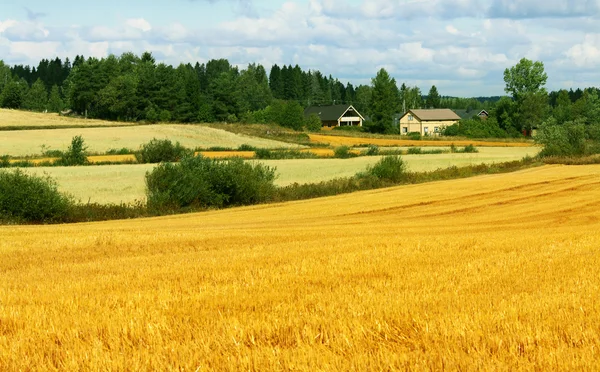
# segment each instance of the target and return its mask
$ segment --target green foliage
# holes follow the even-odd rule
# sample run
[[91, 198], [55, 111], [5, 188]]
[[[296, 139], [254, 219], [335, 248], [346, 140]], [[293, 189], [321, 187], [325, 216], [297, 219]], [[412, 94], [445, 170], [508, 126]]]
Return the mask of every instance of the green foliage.
[[141, 146], [140, 150], [135, 153], [136, 160], [140, 163], [176, 162], [193, 155], [193, 151], [185, 148], [178, 142], [174, 144], [169, 139], [158, 139], [154, 138], [149, 142]]
[[134, 151], [130, 149], [126, 148], [122, 148], [120, 149], [111, 149], [107, 151], [107, 155], [126, 155], [134, 153]]
[[1, 93], [0, 98], [0, 107], [8, 108], [13, 109], [17, 109], [21, 107], [24, 99], [27, 92], [27, 83], [23, 81], [8, 81], [5, 85]]
[[238, 151], [256, 151], [257, 149], [257, 148], [251, 145], [245, 144], [243, 144], [238, 147]]
[[54, 85], [51, 90], [48, 100], [48, 109], [50, 112], [59, 113], [65, 108], [65, 104], [60, 94], [60, 93], [59, 89], [57, 85]]
[[383, 180], [387, 180], [393, 182], [400, 182], [405, 178], [406, 174], [406, 166], [401, 157], [396, 155], [389, 156], [384, 157], [371, 167], [368, 168], [367, 173], [379, 179]]
[[22, 107], [26, 109], [40, 112], [46, 110], [48, 103], [48, 95], [44, 83], [38, 78], [23, 98]]
[[543, 90], [543, 88], [547, 81], [548, 77], [544, 70], [544, 64], [539, 61], [534, 62], [523, 57], [518, 64], [504, 71], [504, 80], [506, 84], [505, 91], [511, 94], [516, 101], [520, 101], [524, 94], [538, 93]]
[[470, 145], [465, 146], [463, 150], [461, 151], [464, 153], [477, 153], [479, 152], [477, 148], [472, 144], [468, 144]]
[[257, 159], [307, 159], [318, 158], [318, 156], [312, 152], [295, 150], [294, 149], [286, 150], [278, 150], [260, 149], [256, 149], [255, 155]]
[[16, 222], [41, 223], [58, 222], [66, 219], [73, 201], [68, 197], [58, 192], [56, 183], [48, 177], [41, 177], [29, 175], [18, 169], [12, 172], [4, 171], [0, 171], [0, 220]]
[[548, 96], [544, 87], [548, 78], [545, 72], [543, 63], [539, 61], [534, 62], [523, 57], [518, 64], [509, 69], [506, 69], [504, 73], [504, 80], [506, 84], [505, 91], [511, 94], [516, 105], [516, 111], [513, 111], [513, 120], [517, 122], [516, 128], [520, 131], [523, 130], [528, 131], [540, 125], [545, 116], [548, 105]]
[[365, 154], [365, 155], [370, 156], [374, 156], [378, 155], [380, 151], [378, 146], [374, 145], [369, 145], [367, 150]]
[[71, 144], [66, 152], [64, 152], [59, 160], [57, 160], [56, 164], [62, 166], [72, 166], [83, 165], [88, 164], [88, 160], [86, 154], [87, 146], [85, 146], [84, 139], [80, 135], [72, 138]]
[[304, 125], [308, 131], [313, 132], [318, 132], [320, 131], [322, 127], [322, 123], [318, 115], [317, 115], [313, 113], [314, 114], [312, 114], [305, 118], [305, 121]]
[[410, 140], [421, 140], [422, 138], [422, 136], [420, 132], [410, 132], [409, 134], [408, 132], [407, 138]]
[[584, 124], [579, 121], [571, 122], [567, 122], [560, 126], [553, 117], [541, 125], [535, 138], [536, 142], [544, 146], [540, 156], [544, 157], [553, 156], [580, 156], [586, 154], [586, 129]]
[[339, 146], [334, 149], [334, 157], [337, 158], [345, 159], [355, 157], [358, 155], [352, 153], [350, 147], [346, 146]]
[[442, 130], [442, 135], [447, 136], [458, 136], [472, 138], [504, 138], [508, 137], [508, 133], [499, 127], [498, 122], [492, 117], [485, 120], [479, 118], [465, 119], [462, 120], [458, 123], [447, 127]]
[[426, 107], [429, 108], [440, 108], [440, 104], [441, 98], [435, 85], [433, 85], [430, 90], [427, 97], [426, 102]]
[[422, 154], [422, 149], [419, 147], [411, 147], [407, 149], [407, 154]]
[[0, 157], [0, 168], [6, 168], [11, 167], [10, 156], [8, 155], [3, 155], [1, 156]]
[[370, 108], [370, 112], [372, 123], [368, 128], [371, 132], [380, 133], [393, 133], [393, 115], [398, 112], [400, 95], [395, 79], [390, 77], [387, 71], [382, 68], [372, 80], [372, 92]]
[[470, 144], [461, 149], [457, 147], [453, 144], [451, 144], [450, 148], [450, 152], [453, 153], [477, 153], [480, 151], [472, 144]]
[[275, 169], [259, 164], [253, 164], [245, 162], [241, 159], [234, 159], [225, 161], [198, 157], [189, 157], [176, 164], [170, 163], [162, 163], [151, 172], [146, 174], [146, 180], [148, 207], [153, 210], [179, 210], [183, 208], [219, 208], [238, 205], [247, 205], [265, 202], [271, 198], [275, 190], [274, 182], [275, 176]]

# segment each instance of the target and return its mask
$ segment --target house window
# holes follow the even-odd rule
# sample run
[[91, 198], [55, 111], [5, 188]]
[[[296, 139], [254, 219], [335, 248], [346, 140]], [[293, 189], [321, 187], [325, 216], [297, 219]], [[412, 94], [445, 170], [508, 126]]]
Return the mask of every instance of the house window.
[[429, 131], [428, 127], [424, 127], [424, 133], [427, 134], [429, 133]]
[[408, 127], [402, 127], [402, 132], [403, 134], [407, 134], [408, 132]]
[[408, 118], [409, 121], [413, 121], [414, 119], [413, 115], [409, 115]]
[[435, 133], [439, 133], [439, 127], [434, 127], [434, 131]]

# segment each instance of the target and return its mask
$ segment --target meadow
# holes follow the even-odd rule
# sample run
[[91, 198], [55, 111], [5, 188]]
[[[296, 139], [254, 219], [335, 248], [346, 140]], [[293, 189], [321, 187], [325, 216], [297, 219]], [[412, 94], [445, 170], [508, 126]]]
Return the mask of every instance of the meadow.
[[[83, 202], [114, 203], [126, 203], [145, 199], [145, 173], [156, 165], [134, 164], [132, 165], [116, 165], [77, 167], [52, 167], [24, 168], [25, 171], [40, 174], [48, 174], [58, 182], [59, 189], [72, 195]], [[277, 168], [278, 177], [275, 182], [278, 186], [285, 186], [294, 183], [306, 183], [319, 182], [341, 177], [350, 177], [378, 161], [380, 156], [345, 159], [302, 159], [280, 160], [253, 160]], [[535, 156], [540, 149], [533, 147], [522, 148], [479, 148], [480, 153], [464, 154], [409, 155], [402, 156], [410, 171], [429, 171], [454, 165], [461, 166], [474, 164], [499, 162], [519, 160], [525, 156]], [[94, 157], [90, 160], [105, 160], [112, 157]]]
[[75, 118], [61, 116], [55, 113], [45, 113], [31, 112], [19, 110], [3, 109], [0, 108], [0, 130], [10, 128], [35, 128], [50, 127], [54, 128], [69, 127], [101, 127], [130, 126], [139, 125], [136, 123], [116, 122], [93, 119]]
[[162, 124], [164, 125], [149, 125], [130, 127], [104, 128], [77, 128], [9, 131], [0, 131], [0, 155], [27, 156], [42, 154], [45, 150], [56, 150], [65, 151], [71, 143], [71, 139], [75, 136], [81, 135], [88, 147], [88, 151], [92, 153], [104, 153], [112, 149], [126, 148], [136, 150], [143, 144], [148, 142], [154, 138], [162, 139], [166, 138], [174, 142], [179, 142], [184, 146], [190, 148], [202, 147], [203, 148], [218, 147], [237, 148], [241, 145], [245, 144], [261, 148], [296, 148], [300, 146], [283, 142], [237, 134], [200, 125]]
[[596, 370], [600, 356], [600, 250], [600, 166], [543, 166], [514, 173], [390, 188], [312, 200], [149, 219], [59, 226], [0, 226], [0, 366], [5, 370], [401, 370]]

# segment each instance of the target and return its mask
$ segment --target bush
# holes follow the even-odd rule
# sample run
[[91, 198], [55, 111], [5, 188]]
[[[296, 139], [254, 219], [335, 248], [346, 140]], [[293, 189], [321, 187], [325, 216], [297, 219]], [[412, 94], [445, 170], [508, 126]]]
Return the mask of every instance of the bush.
[[255, 157], [259, 159], [309, 159], [318, 158], [317, 154], [307, 151], [301, 151], [293, 149], [285, 150], [277, 150], [261, 149], [257, 149], [255, 153]]
[[411, 140], [421, 140], [422, 136], [420, 132], [411, 132], [406, 136]]
[[71, 166], [84, 165], [89, 163], [85, 152], [87, 148], [82, 137], [83, 136], [74, 136], [72, 140], [71, 144], [66, 152], [64, 152], [60, 158], [56, 161], [56, 165], [67, 166]]
[[379, 154], [379, 147], [375, 145], [369, 145], [367, 150], [366, 153], [367, 156], [375, 156]]
[[419, 147], [411, 147], [407, 149], [407, 154], [422, 154], [422, 149]]
[[0, 168], [7, 168], [11, 166], [10, 157], [9, 155], [2, 155], [4, 156], [0, 156]]
[[346, 146], [340, 146], [334, 149], [334, 157], [337, 158], [345, 159], [353, 157], [356, 157], [356, 155], [350, 152], [350, 147]]
[[567, 122], [562, 125], [557, 124], [556, 120], [552, 118], [540, 126], [536, 138], [536, 142], [545, 146], [540, 154], [542, 157], [553, 156], [565, 156], [584, 155], [586, 152], [586, 129], [584, 124], [577, 121], [573, 122]]
[[443, 128], [441, 132], [442, 136], [458, 136], [459, 134], [459, 124], [457, 123]]
[[477, 153], [479, 152], [477, 148], [472, 144], [470, 144], [466, 146], [465, 147], [462, 151], [464, 153]]
[[399, 182], [403, 180], [406, 176], [406, 166], [403, 161], [401, 157], [396, 155], [389, 156], [385, 156], [374, 165], [371, 167], [369, 167], [367, 173], [381, 180], [388, 180], [392, 182]]
[[108, 155], [127, 155], [135, 152], [130, 149], [126, 148], [122, 148], [120, 149], [111, 149], [108, 151], [107, 152]]
[[317, 115], [313, 113], [314, 114], [312, 114], [305, 118], [305, 121], [304, 125], [308, 131], [315, 132], [317, 132], [321, 130], [322, 126], [322, 124], [321, 120], [318, 115]]
[[176, 162], [181, 160], [186, 157], [189, 157], [193, 155], [193, 151], [181, 146], [178, 141], [175, 145], [169, 139], [157, 139], [155, 138], [141, 147], [140, 151], [135, 154], [136, 160], [140, 163]]
[[184, 208], [207, 208], [214, 207], [219, 208], [238, 205], [249, 205], [266, 201], [271, 198], [275, 190], [274, 182], [275, 176], [275, 169], [259, 164], [246, 163], [242, 159], [222, 160], [211, 159], [200, 157], [189, 157], [176, 164], [168, 163], [163, 163], [156, 167], [153, 171], [146, 174], [147, 197], [148, 208], [152, 210], [178, 210]]
[[15, 222], [33, 222], [37, 223], [58, 222], [66, 219], [72, 204], [72, 199], [58, 192], [56, 183], [50, 177], [41, 177], [29, 175], [18, 169], [12, 172], [4, 171], [0, 171], [0, 219]]
[[478, 118], [464, 119], [458, 123], [447, 127], [442, 130], [442, 135], [447, 136], [460, 136], [472, 138], [506, 138], [510, 136], [506, 131], [499, 127], [497, 120], [493, 117], [483, 120], [481, 118], [477, 117]]
[[255, 147], [247, 144], [243, 144], [238, 147], [238, 151], [255, 151], [258, 149]]

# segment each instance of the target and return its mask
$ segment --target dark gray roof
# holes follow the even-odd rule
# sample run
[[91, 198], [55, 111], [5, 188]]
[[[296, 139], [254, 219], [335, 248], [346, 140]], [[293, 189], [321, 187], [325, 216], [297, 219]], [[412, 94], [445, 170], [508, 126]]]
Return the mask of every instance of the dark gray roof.
[[342, 117], [347, 110], [352, 107], [357, 114], [362, 117], [362, 116], [352, 105], [344, 104], [343, 105], [321, 106], [313, 106], [309, 107], [304, 110], [304, 115], [307, 116], [314, 114], [318, 115], [322, 121], [336, 121]]

